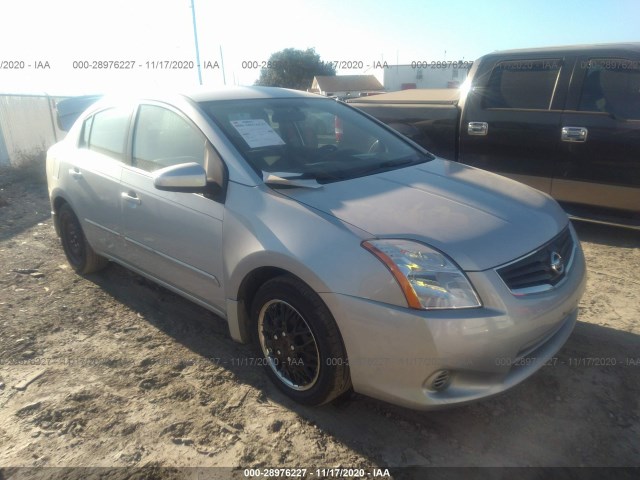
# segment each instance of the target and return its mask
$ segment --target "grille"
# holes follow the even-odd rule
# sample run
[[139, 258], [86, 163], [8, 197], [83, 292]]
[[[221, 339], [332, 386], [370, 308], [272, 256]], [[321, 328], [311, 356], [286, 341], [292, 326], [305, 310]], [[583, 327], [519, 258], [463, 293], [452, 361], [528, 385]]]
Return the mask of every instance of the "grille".
[[551, 289], [565, 277], [571, 265], [574, 252], [574, 241], [568, 226], [558, 235], [550, 241], [532, 253], [524, 257], [497, 269], [498, 273], [510, 290], [516, 294], [535, 293]]

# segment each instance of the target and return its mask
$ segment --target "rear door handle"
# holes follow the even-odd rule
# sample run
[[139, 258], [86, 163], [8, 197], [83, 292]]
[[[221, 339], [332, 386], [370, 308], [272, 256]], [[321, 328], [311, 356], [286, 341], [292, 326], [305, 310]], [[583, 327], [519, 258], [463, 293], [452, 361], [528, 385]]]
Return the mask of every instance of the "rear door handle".
[[138, 205], [142, 204], [140, 199], [136, 194], [135, 192], [131, 191], [127, 192], [121, 192], [121, 198], [126, 201], [133, 204]]
[[571, 143], [580, 142], [586, 142], [588, 134], [587, 128], [581, 127], [562, 127], [561, 136], [561, 140], [565, 142], [573, 142]]
[[487, 135], [488, 131], [488, 122], [468, 122], [468, 134], [474, 136], [483, 136]]
[[69, 169], [69, 174], [72, 178], [77, 179], [78, 179], [82, 178], [82, 174], [79, 169], [80, 168], [74, 167]]

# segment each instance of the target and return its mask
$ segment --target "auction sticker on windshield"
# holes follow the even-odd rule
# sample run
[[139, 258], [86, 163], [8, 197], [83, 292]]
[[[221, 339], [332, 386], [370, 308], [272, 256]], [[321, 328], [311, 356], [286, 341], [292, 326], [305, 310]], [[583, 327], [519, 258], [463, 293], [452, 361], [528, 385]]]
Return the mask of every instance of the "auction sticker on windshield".
[[248, 144], [250, 148], [256, 148], [270, 146], [284, 145], [285, 143], [281, 138], [265, 120], [261, 119], [252, 119], [250, 120], [232, 120], [231, 123], [238, 132]]

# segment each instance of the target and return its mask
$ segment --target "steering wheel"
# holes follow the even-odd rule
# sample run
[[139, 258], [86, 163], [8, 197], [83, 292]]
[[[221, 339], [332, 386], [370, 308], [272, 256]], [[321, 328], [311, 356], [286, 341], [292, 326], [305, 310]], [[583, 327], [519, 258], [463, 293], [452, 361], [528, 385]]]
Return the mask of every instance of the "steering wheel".
[[327, 144], [320, 147], [319, 146], [318, 151], [323, 154], [326, 154], [334, 152], [338, 150], [338, 146], [331, 144]]

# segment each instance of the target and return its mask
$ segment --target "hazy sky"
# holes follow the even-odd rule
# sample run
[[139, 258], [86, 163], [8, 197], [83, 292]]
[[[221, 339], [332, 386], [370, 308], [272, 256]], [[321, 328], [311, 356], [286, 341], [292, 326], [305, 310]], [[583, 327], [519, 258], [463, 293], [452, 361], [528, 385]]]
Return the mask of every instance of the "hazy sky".
[[[216, 67], [202, 70], [203, 84], [213, 86], [223, 85], [222, 59], [227, 84], [252, 84], [259, 74], [258, 66], [274, 52], [291, 47], [301, 49], [313, 47], [323, 60], [347, 62], [358, 68], [338, 70], [339, 74], [379, 73], [370, 67], [377, 62], [409, 64], [413, 61], [472, 60], [493, 50], [570, 44], [640, 41], [640, 0], [422, 0], [371, 1], [351, 0], [278, 1], [228, 0], [195, 0], [201, 64]], [[164, 61], [183, 62], [169, 66], [187, 66], [196, 59], [190, 0], [0, 0], [0, 93], [34, 93], [67, 94], [98, 93], [131, 86], [180, 88], [199, 84], [197, 68], [167, 69]], [[86, 69], [81, 66], [99, 67], [98, 61], [116, 61], [130, 69]]]

